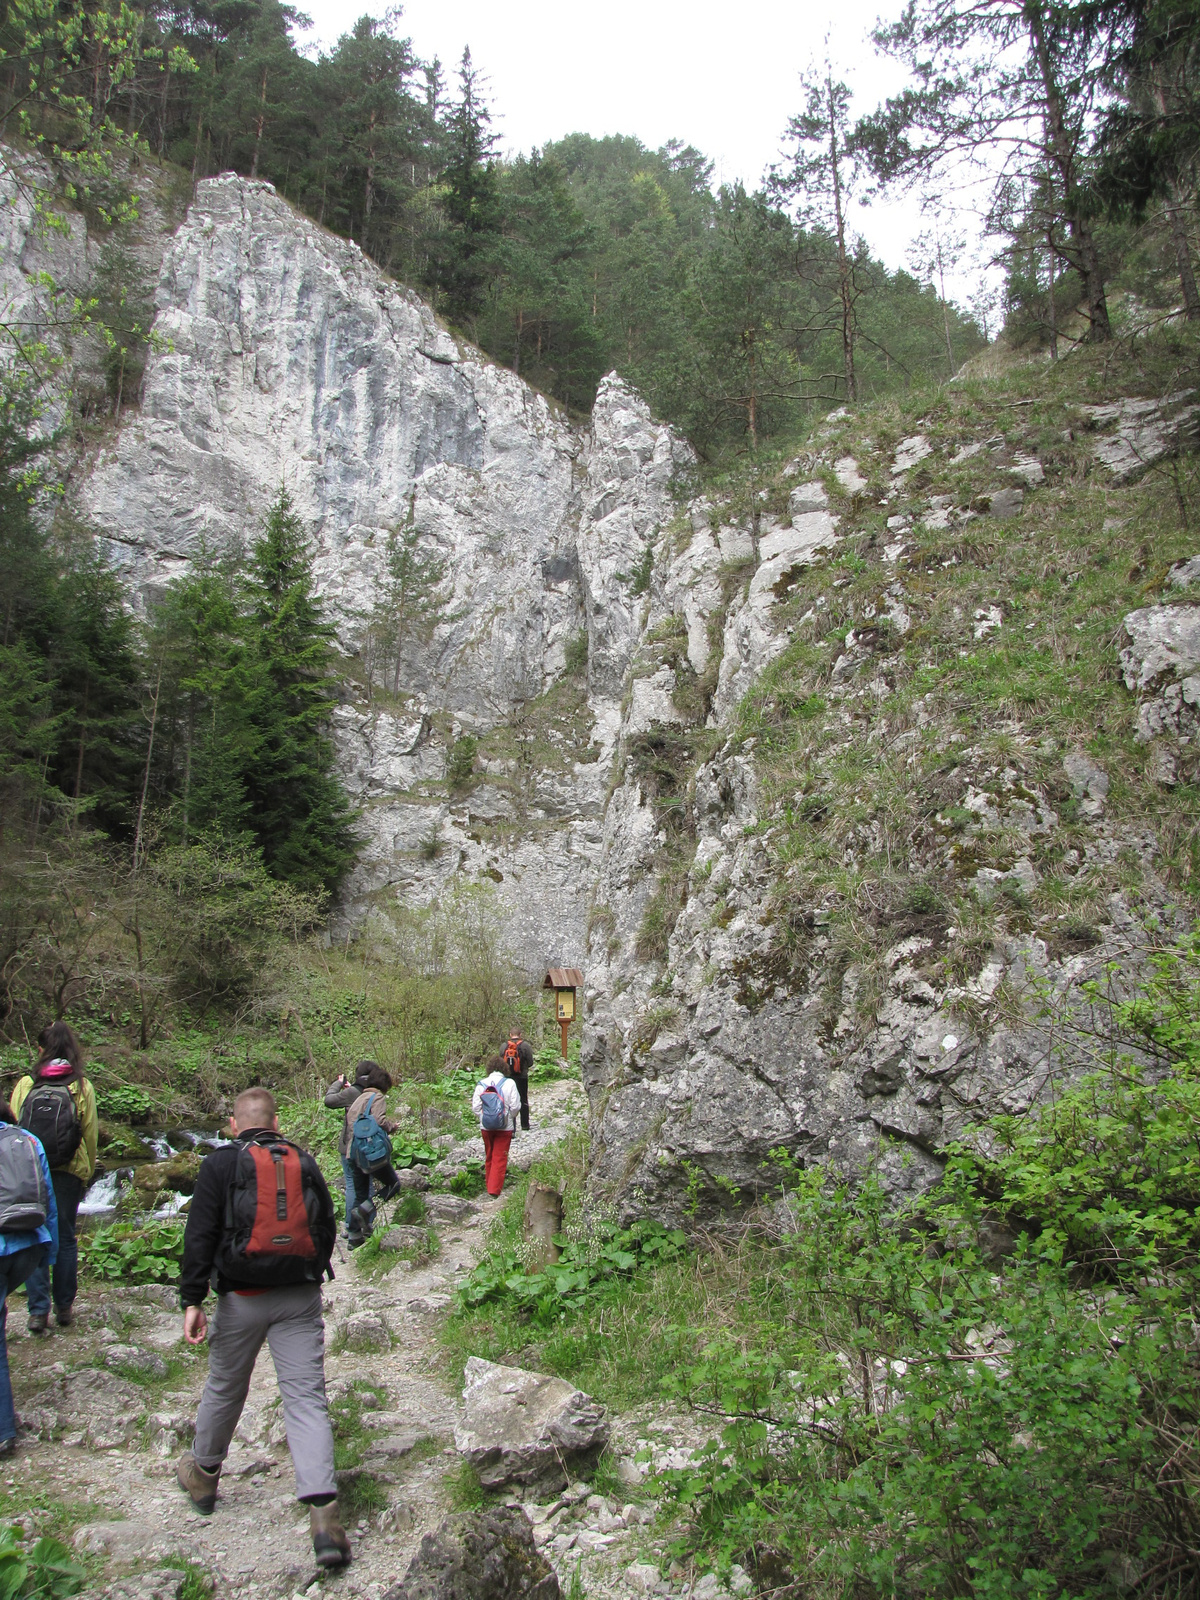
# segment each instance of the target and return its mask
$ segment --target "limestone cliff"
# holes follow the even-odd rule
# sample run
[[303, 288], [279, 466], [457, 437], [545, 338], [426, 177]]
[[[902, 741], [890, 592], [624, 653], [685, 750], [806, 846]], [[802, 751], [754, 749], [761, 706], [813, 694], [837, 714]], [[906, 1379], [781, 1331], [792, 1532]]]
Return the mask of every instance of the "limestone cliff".
[[[1108, 955], [1136, 963], [1140, 935], [1116, 863], [1137, 857], [1143, 903], [1175, 915], [1145, 827], [1106, 820], [1109, 775], [1072, 740], [1045, 740], [1012, 716], [1003, 736], [965, 737], [933, 693], [921, 698], [891, 656], [912, 627], [941, 627], [960, 657], [1015, 625], [1009, 601], [944, 602], [931, 575], [963, 563], [967, 524], [998, 530], [1048, 479], [1037, 450], [1017, 436], [970, 437], [960, 422], [869, 449], [835, 418], [809, 455], [781, 465], [750, 504], [695, 495], [692, 451], [614, 375], [603, 382], [586, 428], [450, 334], [425, 304], [259, 184], [229, 175], [204, 183], [160, 255], [155, 336], [139, 410], [82, 455], [71, 472], [71, 498], [140, 597], [162, 586], [199, 553], [244, 542], [282, 483], [313, 534], [318, 577], [349, 664], [335, 729], [347, 786], [362, 810], [363, 852], [337, 914], [343, 928], [399, 902], [427, 904], [457, 880], [494, 882], [514, 954], [533, 971], [552, 961], [585, 967], [584, 1076], [594, 1115], [594, 1176], [631, 1206], [671, 1214], [743, 1203], [771, 1185], [773, 1150], [857, 1170], [873, 1164], [896, 1190], [930, 1181], [947, 1141], [996, 1107], [1024, 1108], [1042, 1091], [1056, 1062], [1021, 993], [1069, 994]], [[408, 525], [446, 568], [441, 621], [407, 647], [400, 700], [370, 695], [354, 663], [375, 593], [388, 528]], [[1145, 739], [1190, 737], [1200, 654], [1187, 604], [1130, 616], [1125, 673], [1142, 696]], [[887, 821], [829, 775], [856, 749], [931, 796], [893, 863]], [[863, 906], [806, 876], [795, 843], [834, 810], [837, 837], [813, 845], [847, 869], [884, 859], [893, 889]], [[1049, 871], [1090, 887], [1088, 936], [1053, 938], [1024, 908]], [[752, 692], [768, 725], [799, 716], [817, 731], [788, 774], [766, 761], [739, 709]], [[8, 297], [32, 294], [30, 218], [10, 208], [4, 274]], [[447, 753], [464, 731], [483, 736], [484, 761], [456, 791], [447, 782]], [[764, 700], [762, 689], [804, 657], [809, 688]], [[935, 906], [900, 892], [905, 876], [951, 885]], [[936, 470], [958, 473], [956, 495], [925, 490]], [[1121, 418], [1093, 417], [1111, 456]], [[1165, 747], [1155, 757], [1170, 783], [1181, 757]], [[862, 938], [835, 933], [852, 911]], [[586, 678], [579, 675], [579, 633], [587, 634]]]

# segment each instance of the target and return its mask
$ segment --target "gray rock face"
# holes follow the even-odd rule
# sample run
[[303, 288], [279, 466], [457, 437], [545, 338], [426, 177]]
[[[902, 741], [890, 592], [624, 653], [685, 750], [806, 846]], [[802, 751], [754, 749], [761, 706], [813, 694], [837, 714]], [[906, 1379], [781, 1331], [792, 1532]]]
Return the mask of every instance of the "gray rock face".
[[[335, 715], [335, 737], [348, 790], [363, 812], [364, 848], [341, 909], [345, 926], [374, 909], [386, 918], [389, 895], [420, 905], [440, 898], [455, 880], [494, 884], [509, 946], [530, 968], [582, 959], [588, 894], [602, 845], [600, 824], [630, 660], [644, 624], [634, 576], [674, 512], [671, 481], [693, 461], [691, 450], [614, 376], [601, 385], [590, 430], [579, 431], [516, 377], [450, 337], [419, 298], [383, 276], [353, 244], [333, 238], [291, 210], [269, 186], [227, 175], [205, 182], [166, 251], [157, 287], [156, 351], [147, 363], [141, 408], [78, 475], [77, 507], [139, 596], [153, 595], [201, 554], [246, 543], [282, 483], [312, 534], [318, 582], [346, 652], [357, 653], [376, 593], [388, 530], [402, 523], [418, 530], [421, 551], [444, 562], [443, 619], [428, 638], [413, 639], [403, 661], [404, 712], [347, 703]], [[443, 784], [449, 738], [519, 719], [562, 676], [568, 642], [587, 629], [590, 733], [552, 766], [524, 772], [512, 761], [496, 774], [499, 783], [452, 799]], [[14, 261], [34, 249], [31, 218], [6, 210]], [[8, 274], [23, 294], [34, 293], [32, 270]]]
[[1138, 697], [1137, 739], [1153, 747], [1153, 759], [1168, 784], [1176, 781], [1178, 755], [1162, 742], [1193, 744], [1200, 733], [1200, 607], [1184, 605], [1160, 605], [1135, 610], [1124, 617], [1124, 628], [1129, 642], [1120, 657], [1125, 683]]
[[570, 1473], [593, 1461], [610, 1436], [604, 1406], [563, 1380], [470, 1357], [465, 1366], [462, 1421], [455, 1431], [455, 1445], [475, 1469], [486, 1488], [510, 1483], [532, 1485], [550, 1491], [566, 1486]]
[[465, 1513], [446, 1518], [435, 1531], [424, 1536], [403, 1580], [386, 1590], [382, 1600], [558, 1600], [560, 1590], [557, 1576], [547, 1560], [535, 1548], [531, 1525], [518, 1507], [500, 1507], [485, 1511]]
[[[946, 1143], [994, 1109], [1026, 1109], [1048, 1070], [1044, 1035], [989, 1013], [995, 993], [1031, 978], [1061, 995], [1082, 975], [1087, 959], [1030, 936], [1000, 937], [960, 982], [946, 976], [955, 931], [934, 915], [906, 917], [880, 930], [876, 965], [844, 961], [831, 946], [829, 906], [801, 902], [772, 848], [779, 803], [760, 795], [752, 748], [731, 739], [696, 770], [699, 729], [730, 730], [741, 699], [827, 600], [783, 624], [799, 575], [831, 561], [844, 534], [820, 478], [859, 498], [884, 481], [907, 502], [942, 444], [915, 433], [889, 459], [839, 441], [836, 415], [781, 475], [772, 511], [743, 515], [687, 490], [693, 452], [615, 375], [602, 381], [589, 427], [578, 428], [513, 375], [455, 340], [421, 301], [285, 205], [268, 186], [229, 176], [203, 183], [161, 258], [155, 335], [141, 406], [72, 477], [73, 499], [139, 597], [151, 594], [201, 553], [247, 540], [282, 482], [311, 533], [318, 580], [348, 658], [361, 650], [390, 528], [404, 523], [445, 567], [442, 620], [406, 645], [399, 702], [347, 691], [333, 727], [343, 778], [362, 815], [363, 848], [333, 929], [344, 934], [369, 916], [383, 938], [394, 906], [438, 906], [455, 936], [470, 936], [486, 888], [509, 951], [531, 971], [566, 963], [585, 969], [583, 1066], [593, 1113], [593, 1175], [628, 1210], [684, 1220], [698, 1171], [708, 1212], [746, 1203], [776, 1186], [775, 1150], [850, 1172], [872, 1167], [898, 1195], [936, 1179]], [[1051, 800], [1023, 768], [956, 745], [956, 818], [934, 823], [917, 845], [925, 864], [956, 873], [955, 849], [989, 841], [985, 870], [964, 869], [979, 902], [1018, 904], [1036, 883], [1037, 842], [1059, 825]], [[904, 636], [922, 616], [922, 595], [905, 581], [916, 531], [965, 525], [979, 514], [941, 495], [889, 518], [879, 594], [838, 645], [822, 694], [828, 747], [854, 722], [881, 722], [890, 687], [879, 636]], [[1130, 614], [1124, 667], [1159, 781], [1177, 782], [1200, 733], [1200, 613], [1183, 603]], [[1097, 448], [1133, 451], [1132, 470], [1187, 436], [1190, 399], [1176, 395], [1154, 410], [1096, 411]], [[1092, 868], [1116, 859], [1103, 773], [1076, 751], [1063, 760], [1091, 842], [1067, 853]], [[992, 515], [1015, 516], [1046, 471], [998, 439], [962, 442], [953, 463], [977, 460], [1021, 483], [993, 496]], [[0, 283], [34, 294], [32, 218], [0, 207]], [[446, 759], [459, 735], [498, 735], [464, 791], [449, 791]], [[1128, 911], [1114, 894], [1094, 960], [1135, 939]], [[991, 603], [961, 623], [980, 643], [1015, 623]], [[567, 677], [568, 649], [586, 631], [587, 676]], [[355, 1336], [368, 1348], [389, 1336], [376, 1312]], [[919, 704], [905, 739], [929, 732]]]
[[1156, 462], [1176, 452], [1186, 444], [1195, 442], [1200, 414], [1200, 406], [1190, 402], [1195, 390], [1185, 390], [1157, 399], [1122, 399], [1112, 403], [1082, 408], [1092, 426], [1101, 432], [1094, 445], [1095, 458], [1109, 470], [1117, 482], [1133, 482]]

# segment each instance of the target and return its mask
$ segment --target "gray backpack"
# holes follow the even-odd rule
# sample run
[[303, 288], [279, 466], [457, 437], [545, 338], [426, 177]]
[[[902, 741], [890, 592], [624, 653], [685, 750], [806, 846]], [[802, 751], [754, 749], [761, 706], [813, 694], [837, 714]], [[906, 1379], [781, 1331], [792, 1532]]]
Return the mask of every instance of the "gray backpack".
[[32, 1233], [46, 1224], [49, 1206], [48, 1192], [39, 1156], [39, 1146], [36, 1139], [17, 1126], [0, 1125], [0, 1233]]

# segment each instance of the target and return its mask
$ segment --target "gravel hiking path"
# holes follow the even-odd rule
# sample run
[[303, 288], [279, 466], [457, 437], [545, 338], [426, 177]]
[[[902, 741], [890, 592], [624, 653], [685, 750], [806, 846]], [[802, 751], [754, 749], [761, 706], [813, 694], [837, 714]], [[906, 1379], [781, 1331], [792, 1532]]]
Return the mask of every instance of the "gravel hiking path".
[[[36, 1340], [26, 1334], [24, 1299], [11, 1305], [9, 1349], [22, 1432], [16, 1457], [0, 1464], [0, 1479], [29, 1535], [68, 1520], [76, 1549], [94, 1558], [89, 1590], [123, 1600], [176, 1600], [179, 1576], [165, 1570], [169, 1562], [196, 1562], [224, 1600], [317, 1593], [316, 1584], [372, 1600], [403, 1575], [419, 1538], [451, 1509], [450, 1477], [460, 1468], [452, 1440], [459, 1396], [443, 1379], [436, 1333], [456, 1287], [486, 1249], [491, 1202], [427, 1196], [441, 1241], [436, 1259], [412, 1270], [398, 1265], [376, 1282], [366, 1282], [341, 1244], [335, 1257], [336, 1279], [325, 1286], [328, 1390], [335, 1415], [356, 1380], [367, 1380], [383, 1390], [381, 1405], [359, 1417], [360, 1467], [380, 1485], [388, 1504], [347, 1520], [356, 1558], [348, 1570], [319, 1577], [312, 1561], [307, 1510], [297, 1505], [272, 1364], [264, 1347], [211, 1519], [197, 1516], [174, 1481], [174, 1462], [185, 1447], [206, 1372], [207, 1350], [185, 1347], [175, 1292], [169, 1288], [84, 1284], [75, 1326]], [[512, 1164], [521, 1168], [570, 1132], [587, 1114], [579, 1085], [566, 1079], [535, 1091], [532, 1130], [514, 1139]], [[611, 1541], [588, 1553], [608, 1557]], [[577, 1555], [560, 1572], [565, 1586]]]

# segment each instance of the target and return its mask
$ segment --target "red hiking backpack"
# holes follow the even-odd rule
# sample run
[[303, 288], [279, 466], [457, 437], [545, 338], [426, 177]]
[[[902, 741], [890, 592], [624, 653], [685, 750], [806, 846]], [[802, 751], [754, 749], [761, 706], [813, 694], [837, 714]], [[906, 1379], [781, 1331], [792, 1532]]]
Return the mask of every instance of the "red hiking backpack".
[[520, 1045], [518, 1041], [510, 1039], [505, 1046], [504, 1058], [511, 1076], [519, 1075], [523, 1070], [520, 1055]]
[[329, 1268], [333, 1242], [323, 1218], [321, 1199], [312, 1177], [313, 1158], [275, 1132], [263, 1132], [247, 1140], [238, 1153], [235, 1172], [227, 1192], [224, 1228], [213, 1261], [219, 1274], [231, 1281], [257, 1287], [273, 1287], [318, 1281]]

